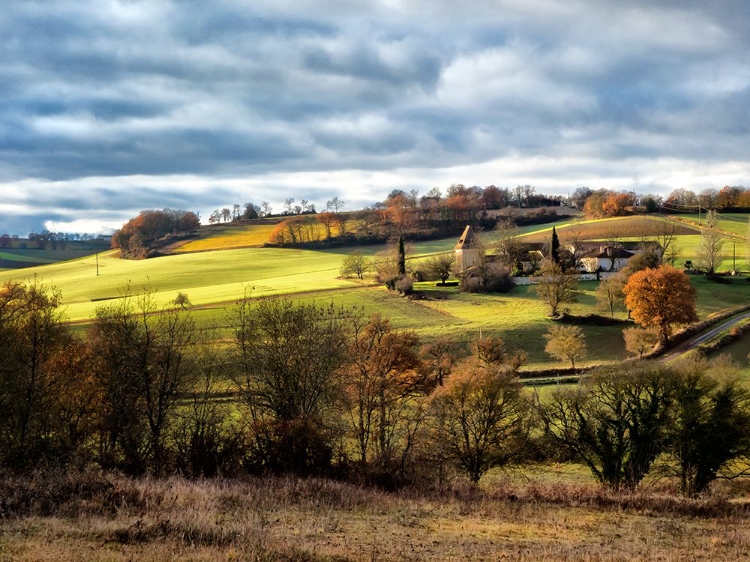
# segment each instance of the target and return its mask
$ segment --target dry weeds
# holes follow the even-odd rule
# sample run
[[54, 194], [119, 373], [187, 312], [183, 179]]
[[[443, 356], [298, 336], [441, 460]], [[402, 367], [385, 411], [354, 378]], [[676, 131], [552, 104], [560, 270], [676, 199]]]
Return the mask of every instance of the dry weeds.
[[747, 506], [719, 495], [694, 501], [676, 498], [667, 486], [641, 494], [616, 496], [591, 485], [497, 482], [490, 490], [475, 490], [461, 483], [440, 492], [406, 491], [391, 493], [325, 480], [272, 479], [192, 481], [175, 478], [157, 481], [91, 473], [83, 476], [47, 477], [39, 475], [31, 479], [3, 479], [0, 483], [0, 560], [109, 561], [141, 560], [252, 561], [501, 560], [570, 561], [678, 560], [739, 561], [750, 553], [750, 532], [746, 524]]

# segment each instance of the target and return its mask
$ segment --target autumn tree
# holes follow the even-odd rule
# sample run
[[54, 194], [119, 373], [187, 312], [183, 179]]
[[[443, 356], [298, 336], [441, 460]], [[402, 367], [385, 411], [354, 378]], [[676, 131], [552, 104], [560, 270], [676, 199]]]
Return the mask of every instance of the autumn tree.
[[652, 349], [659, 341], [659, 336], [658, 329], [654, 327], [648, 328], [631, 327], [623, 330], [623, 336], [625, 343], [626, 350], [631, 353], [637, 355], [639, 359], [643, 358], [644, 353]]
[[423, 420], [423, 413], [419, 399], [428, 389], [429, 382], [423, 371], [418, 352], [419, 339], [413, 331], [394, 330], [389, 321], [378, 315], [374, 315], [367, 322], [355, 320], [353, 334], [348, 343], [348, 361], [345, 369], [344, 386], [351, 437], [356, 444], [360, 465], [366, 470], [372, 467], [388, 471], [396, 462], [402, 474], [405, 469], [406, 460], [413, 447], [415, 434]]
[[325, 228], [326, 238], [329, 241], [332, 237], [332, 228], [336, 221], [336, 215], [330, 211], [326, 211], [318, 214], [316, 218]]
[[481, 335], [472, 342], [470, 347], [473, 358], [479, 362], [489, 365], [503, 366], [504, 369], [516, 372], [527, 361], [527, 356], [525, 352], [521, 350], [513, 350], [508, 347], [502, 338], [494, 337], [486, 337]]
[[695, 308], [696, 291], [691, 284], [689, 277], [683, 272], [669, 265], [665, 265], [654, 269], [650, 268], [634, 273], [629, 279], [623, 290], [625, 297], [625, 303], [635, 321], [645, 327], [654, 326], [658, 328], [661, 342], [666, 344], [674, 324], [693, 322], [697, 319]]
[[437, 338], [430, 343], [423, 345], [420, 349], [419, 354], [424, 368], [433, 382], [435, 386], [442, 386], [452, 371], [457, 359], [457, 346], [447, 337], [442, 336]]
[[550, 327], [547, 334], [543, 335], [547, 341], [545, 350], [548, 354], [560, 360], [570, 360], [572, 369], [575, 369], [575, 362], [586, 357], [587, 349], [585, 337], [581, 328], [577, 326], [573, 326], [555, 325]]
[[60, 292], [35, 280], [28, 283], [6, 282], [0, 289], [0, 346], [3, 355], [0, 364], [0, 461], [18, 467], [43, 459], [46, 450], [55, 439], [56, 400], [64, 390], [59, 363], [72, 350], [73, 338], [64, 322], [59, 308], [61, 300]]
[[550, 308], [550, 316], [555, 317], [559, 315], [559, 308], [562, 304], [575, 302], [578, 294], [577, 286], [578, 280], [576, 275], [563, 270], [561, 266], [550, 259], [545, 259], [542, 263], [538, 275], [533, 278], [536, 283], [533, 288], [537, 294]]
[[472, 358], [462, 364], [431, 397], [431, 419], [436, 428], [436, 437], [438, 445], [459, 468], [468, 475], [473, 484], [477, 484], [483, 475], [490, 467], [507, 465], [521, 458], [528, 440], [530, 428], [530, 404], [514, 370], [497, 363], [489, 363]]

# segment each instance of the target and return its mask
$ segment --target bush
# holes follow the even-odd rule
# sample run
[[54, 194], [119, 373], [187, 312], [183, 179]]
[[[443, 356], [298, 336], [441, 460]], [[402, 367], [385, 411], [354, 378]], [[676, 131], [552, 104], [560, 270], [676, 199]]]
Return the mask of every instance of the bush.
[[395, 288], [400, 294], [405, 295], [411, 295], [413, 292], [413, 282], [411, 278], [407, 277], [402, 277], [395, 282]]
[[462, 276], [460, 282], [460, 287], [463, 292], [476, 293], [486, 293], [490, 292], [503, 293], [509, 292], [515, 285], [510, 269], [502, 264], [492, 263], [477, 268]]

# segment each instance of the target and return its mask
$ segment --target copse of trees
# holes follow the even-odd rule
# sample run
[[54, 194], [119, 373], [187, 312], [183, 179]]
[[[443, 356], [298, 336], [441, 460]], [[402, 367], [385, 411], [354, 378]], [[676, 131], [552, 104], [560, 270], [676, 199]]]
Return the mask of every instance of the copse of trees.
[[165, 209], [163, 210], [144, 210], [136, 217], [130, 220], [120, 229], [115, 232], [112, 237], [112, 247], [121, 251], [121, 256], [125, 258], [142, 259], [148, 256], [151, 248], [157, 240], [168, 235], [174, 235], [197, 229], [200, 225], [200, 220], [195, 212]]
[[[740, 474], [750, 455], [750, 394], [728, 374], [730, 367], [702, 362], [677, 370], [654, 364], [625, 363], [597, 371], [575, 388], [560, 389], [542, 404], [533, 404], [517, 376], [526, 356], [496, 338], [478, 338], [466, 353], [442, 338], [422, 346], [415, 331], [395, 329], [385, 317], [365, 316], [356, 310], [296, 303], [283, 299], [240, 299], [227, 318], [235, 337], [220, 344], [198, 331], [189, 309], [156, 307], [152, 292], [126, 296], [98, 309], [93, 326], [83, 339], [74, 337], [59, 312], [60, 293], [36, 281], [27, 284], [7, 283], [0, 288], [0, 344], [6, 353], [0, 365], [0, 467], [24, 472], [40, 466], [98, 466], [135, 474], [208, 476], [246, 472], [330, 475], [392, 486], [459, 473], [476, 484], [490, 468], [525, 463], [546, 451], [552, 458], [574, 458], [585, 464], [603, 484], [614, 489], [634, 489], [657, 466], [673, 474], [685, 496], [700, 494], [717, 478]], [[573, 360], [567, 349], [582, 343], [574, 332], [559, 354]]]

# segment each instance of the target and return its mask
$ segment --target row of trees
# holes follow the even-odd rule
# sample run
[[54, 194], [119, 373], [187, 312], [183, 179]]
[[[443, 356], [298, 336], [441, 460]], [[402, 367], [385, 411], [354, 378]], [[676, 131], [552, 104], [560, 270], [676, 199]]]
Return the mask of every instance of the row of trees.
[[679, 476], [685, 494], [696, 494], [750, 451], [750, 407], [747, 393], [737, 382], [713, 377], [717, 369], [703, 362], [680, 371], [633, 363], [600, 372], [580, 387], [557, 392], [541, 405], [522, 386], [517, 374], [526, 354], [509, 350], [499, 338], [479, 338], [466, 357], [445, 339], [422, 346], [415, 332], [394, 329], [388, 320], [376, 315], [367, 319], [355, 310], [297, 304], [281, 299], [241, 300], [228, 316], [234, 336], [226, 348], [197, 329], [189, 311], [157, 308], [152, 293], [128, 296], [99, 309], [86, 339], [75, 338], [59, 316], [60, 294], [35, 282], [29, 285], [8, 282], [0, 291], [0, 344], [7, 353], [0, 370], [0, 464], [20, 470], [47, 464], [95, 463], [129, 472], [161, 474], [176, 471], [195, 476], [237, 472], [357, 475], [384, 483], [445, 476], [448, 470], [459, 470], [476, 483], [489, 468], [548, 456], [581, 460], [606, 486], [635, 488], [658, 461]]
[[586, 187], [577, 188], [571, 198], [571, 202], [584, 212], [587, 216], [595, 218], [617, 216], [636, 213], [650, 213], [659, 211], [672, 212], [697, 212], [698, 208], [727, 211], [737, 209], [750, 209], [750, 190], [742, 186], [725, 186], [721, 189], [707, 188], [697, 193], [683, 188], [673, 190], [666, 198], [655, 194], [638, 194], [634, 191], [601, 189], [596, 190]]

